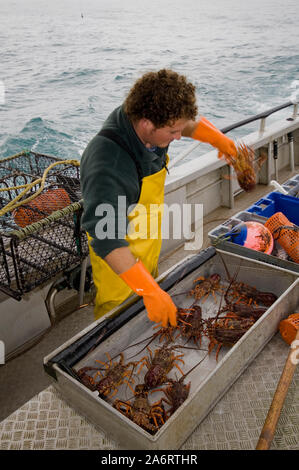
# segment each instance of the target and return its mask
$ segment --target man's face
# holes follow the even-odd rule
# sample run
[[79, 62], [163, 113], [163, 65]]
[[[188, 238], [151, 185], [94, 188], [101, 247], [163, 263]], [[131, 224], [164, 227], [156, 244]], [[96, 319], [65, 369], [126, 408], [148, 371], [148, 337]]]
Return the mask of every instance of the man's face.
[[152, 122], [148, 120], [147, 131], [145, 137], [145, 144], [147, 148], [157, 146], [163, 148], [167, 147], [173, 140], [179, 140], [182, 136], [182, 132], [186, 125], [189, 121], [186, 119], [178, 119], [173, 125], [160, 128], [156, 128]]

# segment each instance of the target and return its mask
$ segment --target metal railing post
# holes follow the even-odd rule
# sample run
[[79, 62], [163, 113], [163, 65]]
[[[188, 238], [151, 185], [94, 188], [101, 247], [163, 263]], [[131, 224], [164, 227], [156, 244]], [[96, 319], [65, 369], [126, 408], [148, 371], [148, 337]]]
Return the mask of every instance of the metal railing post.
[[273, 142], [273, 152], [274, 166], [275, 176], [276, 182], [278, 179], [278, 142], [279, 141], [275, 140]]
[[287, 134], [289, 145], [289, 150], [290, 166], [290, 170], [293, 171], [295, 170], [295, 166], [294, 151], [294, 137], [292, 132], [291, 132]]
[[261, 134], [264, 133], [265, 129], [266, 122], [266, 118], [262, 118], [260, 122], [260, 126], [259, 131]]
[[88, 256], [82, 260], [81, 267], [80, 278], [79, 295], [78, 299], [79, 305], [79, 307], [83, 304], [84, 298], [85, 287], [86, 273], [87, 268]]

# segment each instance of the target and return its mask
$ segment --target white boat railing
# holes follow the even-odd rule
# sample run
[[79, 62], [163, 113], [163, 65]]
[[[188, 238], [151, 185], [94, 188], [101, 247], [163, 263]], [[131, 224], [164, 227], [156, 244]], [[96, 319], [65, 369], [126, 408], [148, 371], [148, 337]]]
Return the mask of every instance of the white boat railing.
[[[265, 132], [266, 118], [274, 113], [291, 106], [294, 105], [293, 113], [293, 117], [288, 119], [296, 119], [298, 112], [298, 102], [289, 101], [288, 102], [258, 114], [252, 117], [247, 118], [231, 125], [227, 126], [221, 130], [224, 134], [230, 131], [241, 127], [247, 124], [260, 120], [260, 125], [259, 132], [261, 133]], [[173, 158], [169, 165], [169, 169], [174, 167], [177, 163], [193, 152], [200, 144], [200, 142], [195, 142], [190, 146], [186, 149], [181, 152], [178, 156]]]

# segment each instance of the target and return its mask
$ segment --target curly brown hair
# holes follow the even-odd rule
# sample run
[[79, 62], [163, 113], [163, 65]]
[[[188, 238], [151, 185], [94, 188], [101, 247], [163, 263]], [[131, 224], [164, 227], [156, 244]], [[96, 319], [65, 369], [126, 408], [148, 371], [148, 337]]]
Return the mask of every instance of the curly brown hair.
[[147, 118], [158, 128], [173, 125], [174, 122], [182, 118], [194, 120], [197, 114], [195, 87], [192, 83], [188, 82], [185, 76], [168, 69], [163, 69], [157, 72], [149, 72], [143, 75], [134, 85], [130, 91], [124, 103], [124, 109], [130, 120], [134, 122], [142, 118]]

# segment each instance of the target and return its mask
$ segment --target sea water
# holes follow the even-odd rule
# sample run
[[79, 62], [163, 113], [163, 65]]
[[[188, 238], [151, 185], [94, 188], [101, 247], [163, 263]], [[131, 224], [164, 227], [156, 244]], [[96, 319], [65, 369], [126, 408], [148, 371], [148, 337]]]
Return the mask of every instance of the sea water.
[[[195, 85], [199, 112], [221, 128], [298, 97], [299, 81], [299, 41], [298, 28], [299, 0], [177, 0], [0, 0], [0, 158], [28, 149], [62, 158], [80, 159], [87, 142], [97, 133], [108, 114], [122, 102], [136, 79], [146, 72], [166, 67], [186, 75]], [[255, 123], [241, 129], [229, 132], [230, 137], [237, 138], [257, 128]], [[192, 143], [187, 138], [170, 145], [174, 154]], [[268, 118], [274, 120], [292, 114], [290, 108]]]

